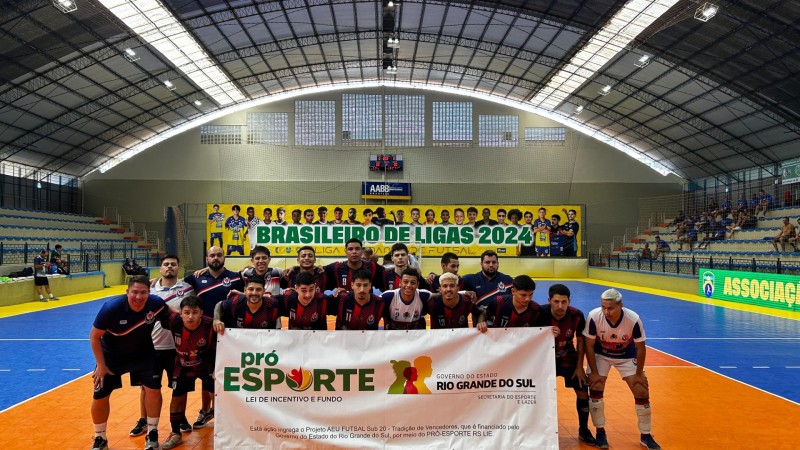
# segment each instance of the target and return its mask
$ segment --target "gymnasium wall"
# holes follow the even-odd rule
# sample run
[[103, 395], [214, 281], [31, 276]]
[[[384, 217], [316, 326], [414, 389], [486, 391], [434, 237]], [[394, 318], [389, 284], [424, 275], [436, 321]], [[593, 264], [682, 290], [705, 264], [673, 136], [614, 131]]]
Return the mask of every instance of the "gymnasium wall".
[[[582, 225], [591, 248], [608, 241], [627, 227], [636, 226], [639, 215], [636, 199], [682, 193], [682, 179], [672, 175], [664, 177], [635, 160], [603, 143], [568, 129], [566, 141], [560, 146], [531, 146], [522, 141], [524, 127], [558, 127], [562, 125], [546, 118], [493, 103], [431, 92], [411, 91], [386, 88], [358, 93], [426, 95], [427, 114], [432, 101], [473, 101], [474, 130], [477, 135], [477, 114], [514, 114], [519, 116], [520, 146], [515, 148], [459, 147], [412, 148], [338, 147], [313, 148], [259, 145], [201, 145], [198, 127], [155, 146], [103, 174], [96, 172], [84, 178], [83, 187], [85, 212], [100, 215], [104, 206], [112, 206], [157, 230], [163, 229], [164, 206], [189, 203], [189, 236], [194, 260], [199, 261], [205, 223], [204, 208], [208, 202], [263, 203], [364, 203], [360, 198], [360, 181], [382, 181], [383, 174], [368, 171], [368, 155], [381, 152], [403, 154], [405, 161], [405, 172], [386, 175], [386, 181], [411, 182], [414, 204], [477, 203], [587, 204], [586, 223]], [[249, 112], [290, 112], [290, 145], [293, 141], [293, 99], [252, 108]], [[212, 124], [246, 125], [246, 115], [245, 111], [223, 117]], [[311, 100], [341, 100], [342, 91], [302, 97]], [[428, 143], [431, 139], [431, 129], [427, 127]]]

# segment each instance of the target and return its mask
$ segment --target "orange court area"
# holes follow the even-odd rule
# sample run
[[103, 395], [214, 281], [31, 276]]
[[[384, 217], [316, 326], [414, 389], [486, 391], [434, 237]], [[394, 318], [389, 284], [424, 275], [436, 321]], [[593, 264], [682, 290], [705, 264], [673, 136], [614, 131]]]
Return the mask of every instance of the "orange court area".
[[[653, 412], [653, 433], [664, 449], [732, 448], [795, 449], [800, 441], [800, 430], [792, 425], [792, 418], [800, 417], [800, 406], [650, 348], [648, 352], [647, 373], [651, 389]], [[89, 411], [91, 399], [91, 377], [87, 375], [0, 413], [0, 447], [5, 448], [19, 448], [21, 441], [28, 449], [88, 449], [93, 433]], [[605, 394], [608, 438], [612, 449], [640, 449], [632, 396], [624, 383], [612, 371]], [[112, 394], [112, 411], [108, 427], [109, 447], [115, 450], [144, 448], [144, 436], [132, 438], [126, 435], [138, 418], [138, 389], [126, 387]], [[559, 378], [558, 396], [560, 449], [594, 448], [580, 443], [577, 438], [577, 416], [575, 410], [575, 397], [572, 390], [563, 387], [563, 381]], [[206, 428], [184, 435], [183, 449], [213, 449], [214, 420]], [[159, 429], [161, 441], [169, 434], [168, 400], [169, 389], [161, 388], [165, 399]], [[198, 392], [189, 394], [187, 417], [192, 422], [199, 407], [199, 385]]]

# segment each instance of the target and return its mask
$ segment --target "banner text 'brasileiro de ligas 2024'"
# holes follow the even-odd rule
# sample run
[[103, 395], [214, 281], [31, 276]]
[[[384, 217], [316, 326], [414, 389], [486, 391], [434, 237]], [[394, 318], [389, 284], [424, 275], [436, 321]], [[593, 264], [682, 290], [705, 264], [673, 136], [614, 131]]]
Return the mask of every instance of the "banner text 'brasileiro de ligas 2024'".
[[[572, 256], [568, 249], [574, 249], [574, 256], [581, 256], [583, 208], [579, 205], [397, 205], [387, 206], [353, 205], [286, 205], [208, 204], [207, 229], [208, 245], [220, 245], [227, 255], [247, 255], [254, 245], [263, 245], [270, 249], [273, 256], [294, 256], [299, 248], [306, 245], [313, 246], [319, 256], [344, 256], [344, 245], [350, 238], [358, 238], [379, 255], [387, 254], [393, 243], [400, 242], [407, 244], [412, 252], [425, 256], [439, 256], [450, 251], [461, 256], [479, 256], [484, 250], [493, 250], [505, 256], [533, 256], [543, 247], [550, 256]], [[549, 232], [536, 231], [541, 209], [543, 218], [550, 228]]]

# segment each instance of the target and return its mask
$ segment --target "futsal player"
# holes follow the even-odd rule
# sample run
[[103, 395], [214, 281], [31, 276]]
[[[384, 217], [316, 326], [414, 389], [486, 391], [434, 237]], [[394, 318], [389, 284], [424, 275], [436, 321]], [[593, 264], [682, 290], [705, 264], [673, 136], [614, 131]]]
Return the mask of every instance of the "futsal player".
[[[468, 291], [474, 291], [476, 294], [478, 307], [484, 310], [488, 300], [494, 296], [506, 294], [508, 290], [512, 287], [513, 279], [508, 275], [499, 272], [499, 258], [496, 252], [492, 250], [486, 250], [481, 255], [480, 263], [481, 265], [481, 270], [474, 274], [468, 274], [463, 277], [464, 284], [463, 288]], [[474, 315], [473, 320], [478, 319]]]
[[173, 390], [170, 405], [170, 416], [171, 432], [161, 448], [166, 450], [174, 448], [182, 443], [181, 432], [181, 424], [188, 424], [185, 413], [188, 393], [195, 390], [196, 379], [201, 379], [202, 390], [206, 395], [213, 396], [214, 388], [213, 376], [216, 342], [211, 318], [202, 314], [202, 300], [195, 296], [188, 296], [180, 302], [180, 313], [174, 313], [161, 319], [161, 326], [170, 332], [175, 344], [177, 356], [174, 362], [171, 386]]
[[240, 255], [244, 255], [244, 241], [247, 227], [247, 223], [245, 219], [239, 215], [241, 209], [239, 205], [233, 205], [232, 209], [233, 215], [226, 220], [225, 224], [225, 228], [231, 231], [232, 242], [227, 247], [226, 255], [230, 255], [237, 251]]
[[225, 222], [225, 217], [223, 213], [219, 212], [219, 204], [214, 204], [212, 208], [213, 213], [209, 214], [208, 219], [211, 224], [212, 231], [210, 234], [210, 238], [209, 245], [213, 246], [215, 240], [219, 240], [219, 246], [222, 247], [223, 245], [223, 241], [222, 237], [223, 233], [223, 229]]
[[327, 275], [324, 268], [316, 265], [315, 249], [310, 246], [304, 246], [298, 249], [297, 258], [298, 265], [284, 271], [283, 276], [280, 281], [280, 287], [285, 289], [296, 285], [296, 278], [299, 273], [306, 272], [312, 274], [315, 278], [318, 291], [322, 292], [326, 289], [327, 281]]
[[475, 325], [478, 330], [485, 332], [487, 328], [484, 312], [479, 310], [468, 295], [458, 293], [458, 285], [459, 279], [457, 275], [450, 273], [443, 273], [439, 278], [439, 293], [431, 296], [428, 303], [428, 312], [430, 319], [431, 329], [460, 328], [469, 328], [469, 315], [477, 315], [479, 318]]
[[541, 313], [540, 305], [532, 300], [535, 289], [535, 283], [528, 275], [520, 275], [513, 279], [510, 293], [497, 293], [484, 301], [487, 321], [490, 327], [501, 328], [526, 327], [541, 326], [539, 320]]
[[358, 270], [353, 275], [352, 292], [340, 291], [332, 297], [336, 300], [329, 306], [329, 310], [336, 313], [335, 330], [379, 330], [379, 323], [384, 314], [385, 303], [382, 298], [373, 294], [370, 271]]
[[247, 226], [245, 233], [247, 235], [249, 243], [249, 248], [251, 249], [255, 247], [257, 242], [257, 227], [262, 223], [260, 219], [255, 216], [255, 210], [252, 206], [247, 208], [246, 212], [247, 216], [246, 220]]
[[387, 305], [384, 311], [384, 328], [397, 330], [420, 329], [426, 329], [424, 317], [427, 313], [427, 305], [431, 295], [429, 291], [419, 291], [418, 286], [418, 274], [415, 269], [407, 268], [402, 275], [399, 288], [385, 292], [380, 296]]
[[[458, 274], [460, 264], [458, 256], [454, 253], [450, 252], [446, 252], [442, 257], [440, 261], [442, 269], [442, 274], [449, 273], [456, 275], [458, 279], [457, 286], [459, 291], [464, 290], [464, 281]], [[432, 272], [428, 276], [427, 280], [433, 292], [438, 292], [440, 286], [439, 284], [440, 276]]]
[[247, 281], [243, 294], [238, 294], [217, 304], [215, 308], [213, 325], [215, 330], [219, 335], [223, 335], [226, 328], [269, 329], [280, 329], [282, 312], [281, 305], [273, 296], [265, 296], [264, 279], [258, 276], [252, 276]]
[[363, 259], [363, 242], [357, 238], [351, 238], [345, 243], [346, 261], [342, 262], [334, 262], [326, 266], [325, 270], [327, 277], [327, 283], [326, 290], [332, 290], [338, 287], [348, 291], [352, 291], [352, 284], [353, 274], [355, 271], [363, 268], [372, 274], [372, 281], [373, 287], [381, 291], [385, 289], [384, 284], [384, 267], [374, 262]]
[[533, 224], [534, 244], [536, 256], [542, 257], [546, 257], [550, 256], [550, 233], [552, 228], [551, 223], [546, 217], [546, 209], [543, 207], [538, 210], [538, 217]]
[[586, 324], [584, 314], [576, 308], [570, 305], [570, 290], [564, 284], [554, 284], [548, 290], [548, 304], [541, 306], [540, 325], [545, 326], [552, 326], [555, 332], [556, 375], [564, 378], [565, 387], [573, 389], [576, 395], [576, 408], [579, 420], [579, 439], [590, 445], [595, 445], [595, 439], [588, 427], [589, 405], [588, 385], [584, 368], [584, 338], [582, 334]]
[[584, 331], [586, 355], [589, 368], [590, 414], [596, 430], [596, 445], [600, 448], [609, 448], [605, 427], [606, 423], [603, 398], [605, 383], [611, 367], [615, 367], [632, 392], [634, 397], [641, 445], [652, 450], [661, 449], [651, 434], [652, 422], [648, 383], [644, 370], [646, 357], [645, 332], [639, 316], [633, 311], [623, 307], [621, 292], [615, 289], [608, 289], [601, 294], [601, 306], [589, 312], [586, 327]]
[[[291, 330], [327, 330], [327, 314], [335, 315], [335, 310], [328, 308], [330, 298], [322, 293], [317, 289], [315, 276], [307, 272], [301, 272], [297, 274], [295, 286], [291, 289], [287, 290], [281, 295], [273, 296], [279, 304], [283, 315], [289, 318], [287, 328]], [[338, 294], [338, 290], [334, 291]]]
[[160, 389], [160, 377], [154, 376], [154, 363], [155, 353], [151, 334], [155, 322], [169, 313], [168, 307], [160, 297], [150, 294], [150, 285], [147, 277], [137, 275], [130, 279], [125, 295], [114, 297], [103, 304], [94, 321], [90, 334], [90, 344], [96, 363], [92, 376], [94, 388], [91, 412], [95, 433], [92, 450], [105, 450], [109, 447], [106, 431], [110, 410], [110, 396], [113, 391], [122, 387], [122, 374], [130, 373], [131, 385], [143, 385], [145, 390], [147, 433], [145, 440], [145, 450], [158, 450], [158, 425], [162, 401]]
[[[401, 279], [405, 269], [409, 268], [409, 254], [408, 247], [403, 243], [396, 243], [392, 245], [389, 253], [393, 264], [394, 265], [393, 270], [385, 270], [384, 285], [387, 290], [392, 290], [400, 286]], [[421, 289], [428, 289], [428, 282], [418, 274], [418, 284]]]
[[561, 226], [560, 234], [564, 237], [563, 248], [563, 256], [572, 257], [577, 256], [577, 235], [580, 228], [579, 224], [576, 220], [576, 212], [573, 208], [567, 211], [561, 209], [567, 213], [567, 222]]

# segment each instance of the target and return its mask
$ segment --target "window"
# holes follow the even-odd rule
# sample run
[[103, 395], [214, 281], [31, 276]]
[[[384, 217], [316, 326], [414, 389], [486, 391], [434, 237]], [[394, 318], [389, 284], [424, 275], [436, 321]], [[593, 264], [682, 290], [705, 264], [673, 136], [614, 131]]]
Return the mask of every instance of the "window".
[[514, 147], [518, 146], [519, 138], [518, 134], [519, 126], [519, 117], [515, 115], [479, 115], [479, 131], [478, 135], [479, 146], [486, 147]]
[[385, 130], [387, 146], [422, 147], [425, 143], [425, 96], [387, 95], [385, 99], [386, 105], [386, 117]]
[[242, 125], [204, 125], [200, 127], [200, 144], [242, 144]]
[[566, 137], [566, 127], [526, 127], [524, 131], [524, 138], [527, 144], [531, 145], [550, 146], [561, 146], [565, 145]]
[[342, 145], [349, 146], [378, 146], [382, 144], [383, 132], [382, 95], [342, 94]]
[[289, 113], [253, 112], [247, 112], [247, 144], [261, 144], [288, 145]]
[[473, 139], [472, 112], [472, 102], [432, 102], [432, 109], [433, 116], [432, 121], [432, 129], [434, 145], [442, 145], [471, 143]]
[[299, 100], [295, 102], [295, 145], [302, 146], [331, 146], [336, 145], [336, 101], [303, 101]]

